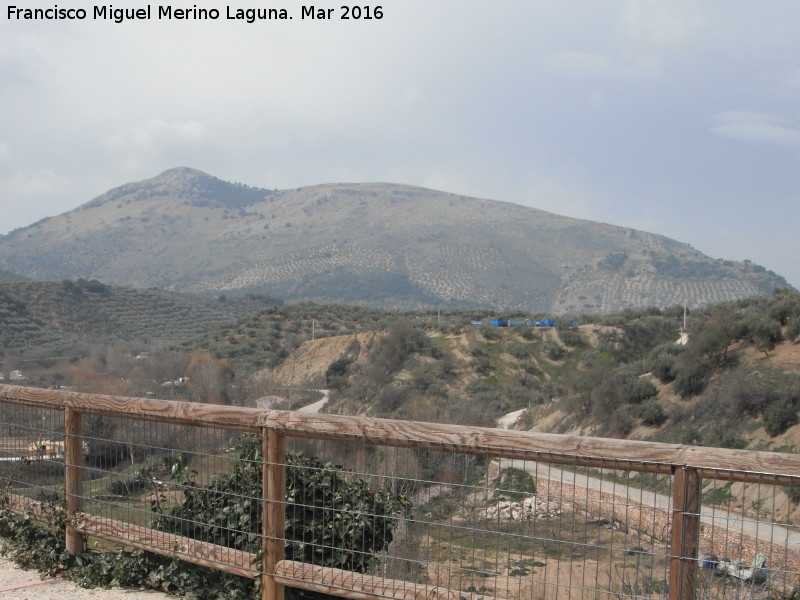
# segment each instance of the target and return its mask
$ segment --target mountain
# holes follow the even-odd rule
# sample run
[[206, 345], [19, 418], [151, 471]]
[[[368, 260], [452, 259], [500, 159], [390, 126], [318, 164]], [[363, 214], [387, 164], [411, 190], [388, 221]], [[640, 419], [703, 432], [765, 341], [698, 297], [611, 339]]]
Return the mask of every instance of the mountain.
[[698, 305], [771, 292], [774, 287], [787, 286], [784, 279], [755, 264], [711, 259], [687, 245], [662, 236], [606, 224], [569, 218], [518, 205], [393, 184], [331, 184], [287, 190], [270, 190], [229, 183], [196, 170], [178, 167], [146, 181], [122, 185], [67, 213], [41, 221], [0, 238], [0, 267], [35, 279], [86, 278], [119, 285], [207, 293], [260, 292], [290, 300], [357, 303], [396, 308], [436, 305], [517, 309], [532, 312], [610, 312], [629, 307], [681, 304]]

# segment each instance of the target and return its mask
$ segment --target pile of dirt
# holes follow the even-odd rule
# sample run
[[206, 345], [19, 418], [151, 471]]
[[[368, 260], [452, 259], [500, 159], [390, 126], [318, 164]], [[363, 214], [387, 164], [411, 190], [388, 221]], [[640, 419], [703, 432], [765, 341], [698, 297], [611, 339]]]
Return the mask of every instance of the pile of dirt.
[[383, 332], [370, 331], [359, 334], [336, 336], [307, 341], [293, 351], [280, 367], [262, 372], [263, 375], [271, 379], [276, 385], [292, 388], [312, 388], [325, 387], [325, 374], [329, 366], [335, 361], [349, 353], [354, 353], [351, 357], [357, 362], [364, 359], [367, 350]]

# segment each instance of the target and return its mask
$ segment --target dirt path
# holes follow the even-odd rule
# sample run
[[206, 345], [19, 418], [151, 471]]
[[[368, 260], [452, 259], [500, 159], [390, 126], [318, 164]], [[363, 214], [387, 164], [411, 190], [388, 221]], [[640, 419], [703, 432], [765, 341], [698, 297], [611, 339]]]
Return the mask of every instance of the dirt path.
[[156, 600], [164, 600], [171, 597], [159, 592], [119, 588], [105, 589], [88, 589], [82, 588], [71, 582], [58, 578], [42, 578], [39, 573], [20, 569], [6, 558], [0, 556], [0, 600]]
[[497, 419], [497, 427], [503, 429], [508, 429], [512, 426], [519, 420], [526, 409], [521, 409], [507, 414]]
[[330, 390], [324, 389], [320, 389], [319, 392], [323, 394], [323, 398], [318, 401], [300, 408], [296, 411], [302, 413], [312, 413], [316, 414], [326, 405], [329, 400], [330, 394]]

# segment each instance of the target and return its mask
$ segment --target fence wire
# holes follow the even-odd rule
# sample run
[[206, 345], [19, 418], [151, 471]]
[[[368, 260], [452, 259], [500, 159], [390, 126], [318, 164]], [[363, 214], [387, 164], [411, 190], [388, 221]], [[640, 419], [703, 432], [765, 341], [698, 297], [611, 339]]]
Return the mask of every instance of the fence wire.
[[44, 501], [58, 499], [63, 489], [65, 476], [64, 461], [64, 411], [47, 405], [38, 406], [34, 405], [26, 406], [2, 403], [0, 409], [0, 494], [4, 489], [13, 490], [24, 498], [35, 501]]
[[[258, 577], [264, 545], [270, 539], [284, 547], [277, 566], [285, 582], [301, 588], [317, 583], [336, 595], [355, 588], [369, 595], [411, 598], [503, 598], [511, 600], [614, 598], [667, 598], [675, 564], [691, 562], [696, 570], [697, 598], [728, 600], [751, 598], [790, 599], [800, 588], [800, 532], [793, 516], [800, 494], [800, 477], [755, 484], [738, 482], [729, 469], [703, 474], [699, 512], [686, 516], [699, 518], [699, 553], [684, 557], [673, 547], [675, 480], [659, 463], [601, 459], [590, 469], [577, 455], [511, 451], [400, 438], [384, 444], [360, 436], [234, 426], [223, 423], [179, 424], [155, 420], [85, 414], [82, 422], [82, 532], [107, 544], [156, 548], [213, 567]], [[64, 494], [64, 415], [58, 408], [0, 401], [0, 483], [5, 496], [45, 502]], [[281, 473], [270, 485], [281, 485], [277, 513], [284, 516], [279, 528], [268, 536], [265, 473]], [[268, 458], [265, 448], [278, 434], [285, 443], [283, 452]]]

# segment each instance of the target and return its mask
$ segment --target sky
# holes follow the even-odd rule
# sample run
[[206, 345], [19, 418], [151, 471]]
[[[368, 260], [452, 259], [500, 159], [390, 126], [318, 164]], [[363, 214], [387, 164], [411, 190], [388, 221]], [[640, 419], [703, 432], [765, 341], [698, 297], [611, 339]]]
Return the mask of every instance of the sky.
[[[172, 167], [189, 166], [229, 181], [278, 190], [332, 182], [387, 182], [415, 185], [538, 208], [564, 215], [635, 228], [675, 238], [714, 258], [755, 261], [800, 286], [800, 1], [778, 0], [379, 0], [380, 4], [360, 4], [362, 17], [379, 7], [382, 18], [344, 20], [341, 2], [306, 4], [292, 0], [150, 3], [151, 18], [115, 21], [94, 17], [93, 5], [85, 2], [19, 2], [21, 8], [85, 9], [86, 19], [24, 20], [4, 1], [0, 18], [0, 234], [75, 208], [118, 185], [150, 178]], [[227, 18], [228, 9], [283, 8], [292, 19], [248, 22]], [[158, 19], [158, 7], [219, 9], [218, 19]], [[330, 20], [302, 18], [302, 6], [333, 9]], [[149, 6], [141, 1], [97, 5], [130, 8]]]

